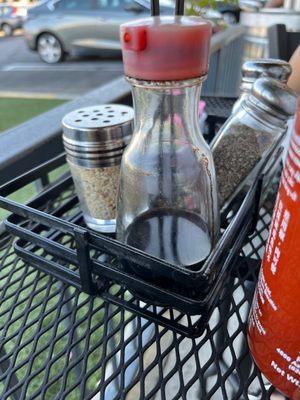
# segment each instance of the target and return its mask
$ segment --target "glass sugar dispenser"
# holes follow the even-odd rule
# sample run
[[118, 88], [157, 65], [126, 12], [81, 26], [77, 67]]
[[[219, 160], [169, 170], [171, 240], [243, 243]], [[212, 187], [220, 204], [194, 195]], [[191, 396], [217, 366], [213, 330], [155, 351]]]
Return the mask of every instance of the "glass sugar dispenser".
[[267, 59], [263, 58], [261, 59], [248, 60], [243, 63], [242, 70], [242, 80], [240, 88], [241, 92], [239, 99], [236, 102], [233, 107], [232, 113], [235, 113], [245, 99], [251, 92], [253, 86], [256, 80], [261, 77], [267, 77], [275, 79], [281, 82], [286, 84], [290, 75], [291, 75], [292, 69], [288, 62], [280, 59]]
[[[221, 206], [226, 207], [237, 194], [246, 191], [245, 186], [249, 187], [253, 181], [256, 169], [259, 165], [261, 160], [271, 152], [279, 148], [285, 136], [287, 129], [287, 121], [295, 113], [297, 96], [287, 85], [282, 83], [277, 80], [269, 78], [259, 78], [254, 84], [251, 92], [227, 121], [220, 130], [218, 134], [211, 144], [216, 170], [219, 193]], [[276, 161], [280, 161], [280, 156], [276, 156]]]
[[116, 229], [116, 206], [119, 181], [121, 159], [123, 152], [131, 137], [133, 129], [133, 109], [127, 106], [114, 104], [108, 104], [82, 108], [68, 113], [63, 119], [63, 141], [67, 156], [67, 160], [71, 171], [84, 219], [88, 227], [101, 233], [114, 233]]
[[203, 262], [209, 255], [219, 235], [219, 212], [215, 172], [211, 151], [204, 140], [199, 128], [198, 111], [201, 85], [207, 73], [211, 31], [211, 24], [199, 17], [171, 16], [167, 17], [153, 17], [121, 25], [121, 37], [125, 74], [132, 87], [135, 115], [135, 126], [132, 139], [122, 158], [117, 220], [117, 237], [120, 241], [177, 266], [192, 268]]

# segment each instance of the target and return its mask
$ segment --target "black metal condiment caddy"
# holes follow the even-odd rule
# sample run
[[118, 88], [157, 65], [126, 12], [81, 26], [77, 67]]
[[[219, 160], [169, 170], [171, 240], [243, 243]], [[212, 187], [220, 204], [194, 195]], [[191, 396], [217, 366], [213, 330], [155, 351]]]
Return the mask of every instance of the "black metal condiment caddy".
[[[65, 155], [63, 154], [4, 185], [0, 189], [0, 205], [12, 213], [5, 222], [6, 229], [19, 239], [15, 242], [15, 252], [34, 267], [88, 294], [101, 296], [104, 300], [121, 306], [139, 315], [187, 336], [196, 337], [201, 335], [218, 299], [225, 288], [226, 283], [234, 271], [234, 266], [238, 263], [240, 268], [258, 267], [258, 261], [240, 257], [239, 254], [247, 236], [252, 232], [256, 224], [259, 208], [264, 168], [273, 155], [271, 152], [262, 162], [254, 183], [243, 200], [236, 200], [222, 215], [222, 233], [221, 238], [204, 264], [200, 265], [198, 270], [190, 270], [171, 265], [117, 241], [110, 237], [99, 234], [84, 227], [78, 201], [73, 189], [73, 181], [68, 173], [52, 184], [27, 205], [21, 205], [6, 197], [17, 190], [47, 174], [65, 163]], [[154, 271], [156, 276], [155, 282], [147, 281], [124, 267], [127, 261], [138, 265], [141, 272]], [[69, 190], [69, 195], [53, 214], [47, 212], [47, 204], [53, 203], [59, 195]], [[150, 301], [141, 300], [140, 293]], [[168, 280], [169, 286], [159, 284]]]

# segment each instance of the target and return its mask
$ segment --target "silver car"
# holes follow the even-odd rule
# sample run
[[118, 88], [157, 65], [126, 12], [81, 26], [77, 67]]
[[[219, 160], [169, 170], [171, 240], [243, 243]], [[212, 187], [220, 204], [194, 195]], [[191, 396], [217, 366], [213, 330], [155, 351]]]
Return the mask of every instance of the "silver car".
[[0, 27], [2, 31], [3, 31], [5, 36], [11, 36], [16, 29], [22, 28], [24, 19], [26, 14], [26, 9], [24, 8], [19, 8], [9, 5], [0, 5]]
[[[120, 49], [119, 34], [119, 28], [120, 24], [131, 19], [149, 16], [150, 3], [145, 0], [50, 0], [28, 10], [27, 22], [24, 26], [24, 36], [30, 49], [37, 51], [43, 61], [47, 63], [57, 63], [63, 60], [67, 54], [71, 54], [74, 50], [82, 48], [89, 49]], [[161, 6], [161, 13], [172, 13], [174, 8], [167, 6]]]

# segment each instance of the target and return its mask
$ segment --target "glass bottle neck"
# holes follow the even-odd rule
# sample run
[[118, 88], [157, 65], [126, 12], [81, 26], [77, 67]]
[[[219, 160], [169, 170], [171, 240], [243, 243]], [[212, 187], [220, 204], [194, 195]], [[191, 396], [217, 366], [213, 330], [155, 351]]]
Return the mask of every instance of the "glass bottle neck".
[[135, 131], [155, 129], [162, 125], [165, 128], [163, 134], [166, 135], [168, 130], [175, 132], [176, 128], [180, 128], [181, 133], [185, 131], [182, 128], [186, 127], [187, 134], [193, 135], [193, 132], [197, 130], [199, 136], [199, 104], [201, 88], [204, 77], [185, 81], [165, 82], [143, 81], [136, 80], [132, 78], [127, 78], [132, 86], [135, 114]]

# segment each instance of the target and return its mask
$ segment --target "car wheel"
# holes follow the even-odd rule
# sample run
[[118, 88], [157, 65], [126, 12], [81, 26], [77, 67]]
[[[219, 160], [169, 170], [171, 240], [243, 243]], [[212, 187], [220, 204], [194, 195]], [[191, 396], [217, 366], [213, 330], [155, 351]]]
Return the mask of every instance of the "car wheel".
[[12, 26], [6, 23], [5, 22], [2, 26], [2, 31], [3, 31], [5, 36], [12, 36], [13, 32], [13, 28], [11, 27]]
[[57, 37], [52, 34], [48, 33], [44, 33], [39, 36], [37, 42], [37, 50], [40, 57], [43, 61], [49, 64], [52, 64], [60, 62], [63, 60], [65, 54], [61, 43]]

